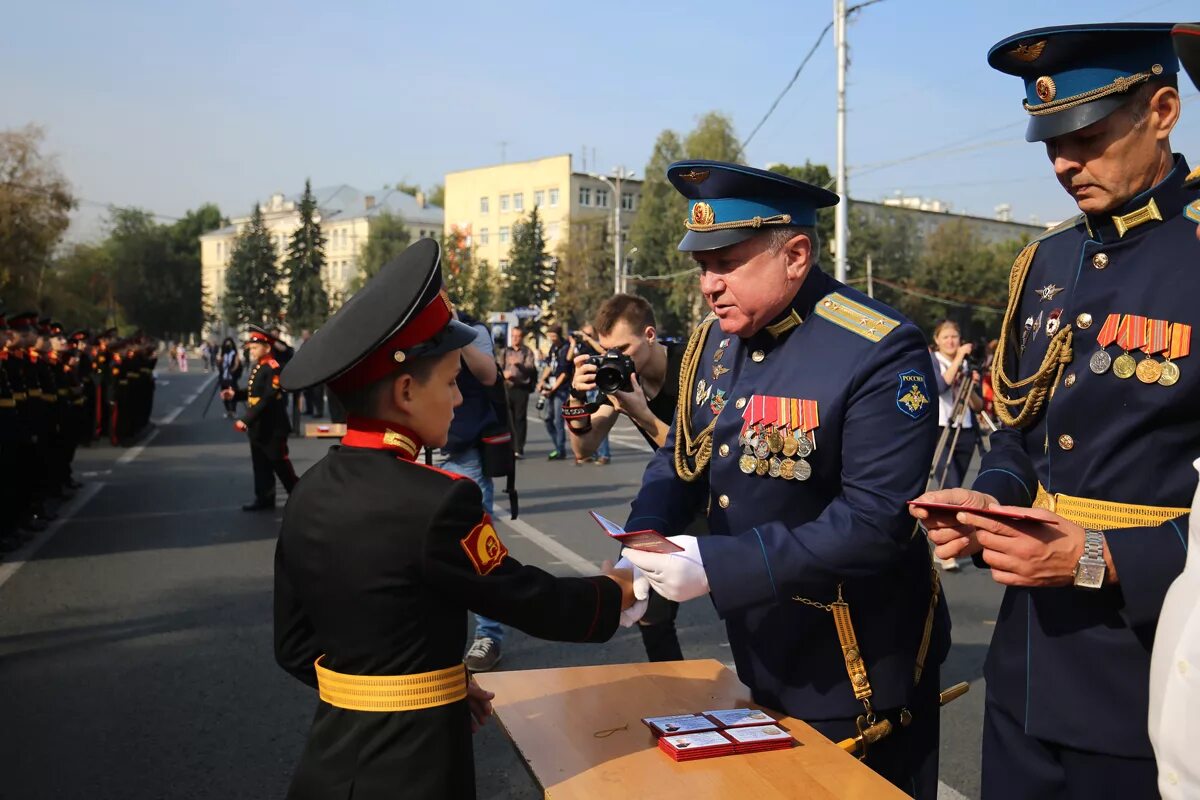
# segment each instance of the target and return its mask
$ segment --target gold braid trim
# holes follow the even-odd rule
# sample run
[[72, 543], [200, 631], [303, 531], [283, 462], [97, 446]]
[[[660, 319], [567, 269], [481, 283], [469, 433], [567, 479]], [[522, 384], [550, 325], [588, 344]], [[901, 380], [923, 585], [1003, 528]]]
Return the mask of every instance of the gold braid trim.
[[[1015, 261], [1010, 275], [1008, 303], [993, 363], [992, 379], [995, 396], [995, 411], [1006, 427], [1021, 428], [1029, 425], [1040, 412], [1057, 384], [1066, 365], [1072, 361], [1073, 332], [1070, 324], [1064, 324], [1050, 341], [1041, 365], [1032, 375], [1017, 382], [1010, 379], [1005, 369], [1010, 341], [1014, 330], [1013, 322], [1019, 308], [1024, 284], [1039, 244], [1035, 242], [1024, 248]], [[1029, 386], [1027, 394], [1018, 397], [1016, 391]]]
[[1151, 71], [1138, 73], [1125, 77], [1118, 77], [1110, 84], [1076, 95], [1032, 106], [1027, 100], [1023, 102], [1025, 110], [1032, 116], [1039, 116], [1064, 111], [1109, 95], [1117, 93], [1122, 93], [1154, 76], [1162, 73], [1162, 66], [1156, 65]]
[[691, 399], [694, 381], [707, 337], [708, 332], [714, 320], [711, 316], [694, 331], [685, 350], [681, 367], [677, 406], [674, 451], [674, 464], [677, 475], [686, 482], [693, 482], [702, 475], [711, 460], [712, 444], [712, 433], [717, 420], [716, 415], [706, 428], [693, 437], [691, 419]]
[[728, 222], [703, 224], [693, 223], [690, 219], [684, 222], [689, 231], [706, 232], [738, 228], [758, 228], [764, 225], [786, 225], [791, 224], [792, 218], [790, 214], [780, 214], [769, 217], [756, 216], [747, 220], [737, 220]]

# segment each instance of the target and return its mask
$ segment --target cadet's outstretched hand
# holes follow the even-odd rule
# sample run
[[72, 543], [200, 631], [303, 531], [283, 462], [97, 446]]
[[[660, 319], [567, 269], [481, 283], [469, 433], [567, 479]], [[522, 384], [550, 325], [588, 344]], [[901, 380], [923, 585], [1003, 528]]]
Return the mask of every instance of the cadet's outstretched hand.
[[[959, 520], [963, 517], [963, 512], [934, 511], [909, 506], [910, 515], [921, 521], [935, 547], [935, 554], [939, 559], [969, 557], [983, 549], [976, 537], [977, 527]], [[982, 509], [999, 504], [996, 498], [983, 493], [960, 488], [928, 492], [918, 497], [917, 501], [942, 503], [962, 506], [964, 511], [974, 508]]]
[[247, 425], [242, 420], [237, 420], [234, 424], [235, 430], [241, 432], [245, 432], [247, 429]]
[[633, 586], [635, 602], [631, 607], [623, 611], [620, 616], [620, 626], [625, 627], [631, 627], [639, 622], [644, 615], [648, 607], [648, 599], [650, 591], [650, 584], [644, 573], [625, 558], [620, 558], [616, 565], [616, 569], [631, 569], [634, 577]]
[[621, 555], [643, 571], [651, 587], [664, 598], [678, 602], [683, 602], [709, 593], [709, 586], [697, 540], [695, 536], [682, 535], [666, 537], [684, 550], [668, 554], [652, 553], [628, 548], [624, 548]]
[[472, 676], [469, 680], [467, 690], [467, 699], [471, 717], [471, 725], [472, 733], [476, 733], [486, 722], [493, 712], [491, 701], [495, 697], [494, 693], [481, 689]]
[[634, 589], [634, 575], [631, 569], [623, 569], [615, 568], [611, 561], [605, 560], [602, 565], [602, 573], [620, 586], [622, 594], [622, 611], [629, 609], [635, 604], [636, 600]]

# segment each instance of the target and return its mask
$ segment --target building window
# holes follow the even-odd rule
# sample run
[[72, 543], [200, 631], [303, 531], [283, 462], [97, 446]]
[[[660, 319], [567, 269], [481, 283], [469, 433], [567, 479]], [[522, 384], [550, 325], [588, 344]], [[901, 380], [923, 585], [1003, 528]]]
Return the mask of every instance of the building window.
[[606, 208], [608, 207], [608, 197], [609, 193], [607, 189], [597, 188], [595, 194], [595, 204], [597, 207]]
[[486, 197], [481, 197], [479, 202], [480, 208], [480, 213], [485, 214], [489, 213], [489, 198], [485, 196]]
[[509, 265], [509, 259], [499, 259], [499, 267], [502, 273], [507, 272]]
[[509, 207], [510, 195], [500, 195], [500, 209], [501, 213], [509, 211]]
[[489, 228], [483, 227], [479, 229], [478, 238], [478, 242], [480, 246], [489, 244]]
[[579, 189], [579, 204], [582, 206], [591, 206], [591, 188], [582, 185]]
[[549, 206], [553, 208], [558, 206], [559, 198], [559, 192], [558, 188], [551, 188], [549, 191]]
[[504, 244], [508, 243], [509, 237], [509, 227], [503, 226], [499, 228], [499, 243]]
[[545, 192], [541, 190], [534, 191], [534, 207], [540, 207], [544, 206], [545, 202]]
[[512, 195], [513, 209], [516, 212], [523, 212], [523, 193], [515, 193]]
[[634, 211], [634, 194], [629, 192], [624, 192], [622, 194], [621, 209], [627, 211]]

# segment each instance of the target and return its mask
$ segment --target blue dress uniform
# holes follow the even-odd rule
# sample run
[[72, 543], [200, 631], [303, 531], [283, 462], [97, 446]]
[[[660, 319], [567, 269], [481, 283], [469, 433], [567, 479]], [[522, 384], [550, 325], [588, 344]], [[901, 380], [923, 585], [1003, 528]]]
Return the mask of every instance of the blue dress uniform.
[[[937, 435], [928, 351], [922, 332], [891, 309], [842, 284], [814, 265], [788, 306], [772, 323], [748, 339], [725, 335], [711, 316], [693, 333], [683, 362], [676, 425], [647, 468], [626, 527], [680, 535], [696, 509], [707, 507], [711, 535], [698, 540], [713, 602], [726, 624], [739, 678], [751, 689], [755, 701], [804, 719], [835, 741], [855, 735], [855, 719], [864, 712], [863, 691], [874, 713], [895, 718], [906, 708], [912, 720], [869, 749], [866, 763], [915, 797], [937, 795], [937, 675], [949, 645], [949, 617], [939, 594], [926, 540], [907, 515], [905, 502], [923, 491]], [[671, 165], [667, 176], [691, 201], [689, 232], [679, 249], [712, 250], [755, 235], [750, 219], [813, 225], [816, 206], [835, 203], [837, 196], [775, 174], [736, 165], [694, 161]], [[857, 640], [854, 654], [845, 651], [830, 610], [835, 600], [847, 602]], [[730, 220], [748, 220], [744, 229], [728, 227]]]
[[[1093, 590], [1067, 587], [1006, 590], [986, 664], [987, 696], [983, 767], [984, 798], [1072, 796], [1157, 797], [1153, 756], [1147, 732], [1148, 674], [1153, 637], [1164, 594], [1185, 563], [1188, 510], [1196, 483], [1190, 464], [1200, 453], [1200, 371], [1187, 356], [1192, 328], [1200, 324], [1200, 242], [1200, 192], [1184, 187], [1190, 168], [1178, 154], [1166, 178], [1107, 214], [1079, 216], [1026, 247], [1015, 262], [994, 380], [1003, 429], [994, 434], [974, 487], [1005, 504], [1045, 508], [1105, 536], [1120, 583]], [[1127, 86], [1179, 70], [1165, 25], [1119, 25], [1042, 29], [1007, 38], [988, 54], [993, 66], [1026, 78], [1031, 142], [1069, 133], [1102, 118], [1126, 102], [1125, 92], [1104, 91], [1124, 80]], [[1099, 99], [1071, 106], [1073, 98], [1090, 90]], [[1060, 101], [1061, 113], [1041, 108]]]

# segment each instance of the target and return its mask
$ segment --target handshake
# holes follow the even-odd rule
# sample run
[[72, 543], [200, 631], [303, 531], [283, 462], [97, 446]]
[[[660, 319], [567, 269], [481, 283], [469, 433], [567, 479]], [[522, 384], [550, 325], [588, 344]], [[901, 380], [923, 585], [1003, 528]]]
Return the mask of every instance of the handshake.
[[[684, 602], [709, 593], [709, 585], [696, 537], [681, 535], [667, 538], [683, 550], [667, 554], [624, 548], [613, 570], [622, 571], [625, 575], [632, 574], [632, 602], [623, 604], [620, 624], [624, 627], [630, 627], [639, 621], [646, 611], [651, 590], [668, 600]], [[628, 588], [622, 580], [606, 572], [622, 586], [623, 592]]]

